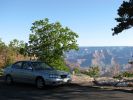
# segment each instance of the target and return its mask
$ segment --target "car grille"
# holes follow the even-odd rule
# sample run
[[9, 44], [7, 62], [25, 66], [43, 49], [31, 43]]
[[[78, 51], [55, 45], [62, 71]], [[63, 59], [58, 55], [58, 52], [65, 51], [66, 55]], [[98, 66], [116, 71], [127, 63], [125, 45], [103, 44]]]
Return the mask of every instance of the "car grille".
[[61, 75], [61, 78], [67, 78], [67, 75]]

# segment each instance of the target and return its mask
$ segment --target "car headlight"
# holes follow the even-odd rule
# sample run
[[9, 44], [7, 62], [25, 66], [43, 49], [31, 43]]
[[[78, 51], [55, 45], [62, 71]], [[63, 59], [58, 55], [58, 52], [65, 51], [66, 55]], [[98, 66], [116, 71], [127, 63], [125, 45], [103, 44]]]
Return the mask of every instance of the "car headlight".
[[59, 78], [59, 75], [55, 74], [51, 74], [50, 73], [49, 78]]

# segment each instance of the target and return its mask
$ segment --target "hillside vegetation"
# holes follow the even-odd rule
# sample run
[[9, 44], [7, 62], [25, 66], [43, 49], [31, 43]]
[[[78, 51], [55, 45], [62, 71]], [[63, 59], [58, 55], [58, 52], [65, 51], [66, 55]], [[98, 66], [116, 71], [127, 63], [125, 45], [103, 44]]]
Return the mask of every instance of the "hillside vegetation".
[[11, 41], [10, 42], [8, 45], [6, 44], [0, 39], [0, 68], [2, 68], [11, 64], [16, 61], [21, 60], [28, 60], [26, 59], [33, 60], [39, 60], [44, 62], [49, 65], [54, 67], [55, 69], [69, 71], [69, 69], [66, 65], [65, 61], [64, 60], [64, 53], [69, 51], [72, 50], [78, 50], [78, 46], [77, 41], [78, 35], [70, 29], [68, 27], [64, 27], [58, 22], [51, 23], [48, 18], [44, 18], [46, 19], [36, 21], [32, 23], [31, 32], [30, 36], [29, 34], [29, 39], [28, 43], [24, 43], [24, 41], [22, 41], [15, 39]]
[[22, 48], [24, 48], [25, 44], [23, 41], [18, 41], [20, 40], [15, 39], [11, 41], [10, 41], [9, 45], [6, 45], [0, 38], [0, 59], [1, 57], [0, 62], [0, 68], [2, 68], [11, 64], [16, 61], [21, 60], [27, 59], [30, 57], [22, 55]]

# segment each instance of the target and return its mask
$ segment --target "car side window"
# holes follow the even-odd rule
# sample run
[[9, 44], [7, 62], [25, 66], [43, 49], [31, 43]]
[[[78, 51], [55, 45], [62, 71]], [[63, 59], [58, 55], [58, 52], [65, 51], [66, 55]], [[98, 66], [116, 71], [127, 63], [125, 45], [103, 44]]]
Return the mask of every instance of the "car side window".
[[23, 68], [22, 67], [22, 62], [18, 62], [14, 64], [13, 64], [12, 68], [19, 69]]
[[26, 62], [25, 62], [23, 63], [23, 67], [21, 68], [26, 69], [32, 69], [30, 63]]

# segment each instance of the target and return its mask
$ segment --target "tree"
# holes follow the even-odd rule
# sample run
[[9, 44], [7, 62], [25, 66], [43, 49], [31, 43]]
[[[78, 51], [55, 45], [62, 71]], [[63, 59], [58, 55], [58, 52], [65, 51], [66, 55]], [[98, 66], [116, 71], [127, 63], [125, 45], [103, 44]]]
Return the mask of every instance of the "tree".
[[19, 40], [15, 39], [14, 38], [11, 42], [10, 40], [9, 46], [13, 48], [18, 48], [19, 46]]
[[[11, 41], [10, 41], [9, 45], [6, 45], [0, 38], [0, 59], [1, 57], [0, 62], [0, 68], [3, 67], [5, 67], [11, 64], [15, 61], [20, 60], [26, 59], [30, 58], [28, 57], [26, 49], [28, 49], [26, 47], [26, 43], [25, 45], [24, 41], [20, 41], [16, 39], [14, 39]], [[22, 56], [25, 55], [27, 56]]]
[[5, 44], [1, 39], [0, 37], [0, 54], [2, 54], [2, 50], [3, 51], [5, 47]]
[[7, 57], [6, 56], [7, 52], [6, 54], [6, 46], [4, 42], [0, 39], [0, 59], [1, 57], [0, 62], [0, 67], [3, 67]]
[[0, 59], [1, 57], [0, 62], [0, 67], [4, 67], [10, 64], [11, 64], [12, 60], [11, 57], [12, 53], [9, 47], [2, 41], [1, 40], [0, 38]]
[[88, 75], [92, 77], [98, 77], [100, 74], [100, 70], [98, 66], [93, 66], [95, 67], [90, 67], [90, 69], [88, 71]]
[[24, 51], [26, 43], [25, 45], [24, 41], [20, 41], [16, 39], [12, 39], [14, 40], [10, 41], [9, 46], [12, 50], [13, 49], [17, 54], [21, 53], [20, 54], [24, 55], [25, 52]]
[[[77, 50], [78, 48], [78, 44], [75, 42], [77, 42], [76, 38], [78, 38], [78, 35], [67, 27], [62, 27], [62, 26], [59, 22], [51, 23], [49, 22], [48, 18], [47, 18], [43, 20], [35, 21], [32, 25], [31, 30], [32, 34], [30, 34], [29, 39], [29, 46], [28, 46], [30, 50], [28, 50], [30, 54], [30, 55], [35, 56], [40, 60], [44, 61], [45, 62], [50, 65], [52, 64], [54, 65], [53, 63], [59, 61], [59, 62], [63, 60], [64, 52], [74, 49]], [[58, 64], [54, 64], [56, 65]]]
[[10, 42], [8, 46], [7, 53], [8, 51], [8, 57], [9, 55], [8, 60], [12, 60], [10, 61], [13, 62], [17, 60], [22, 60], [24, 57], [26, 59], [25, 55], [26, 56], [25, 44], [24, 41], [16, 39], [14, 39], [11, 41]]
[[128, 0], [130, 1], [123, 1], [123, 2], [120, 7], [119, 6], [118, 13], [119, 17], [115, 19], [118, 23], [118, 25], [112, 29], [113, 31], [113, 35], [118, 34], [124, 30], [128, 29], [132, 27], [133, 27], [133, 0]]

